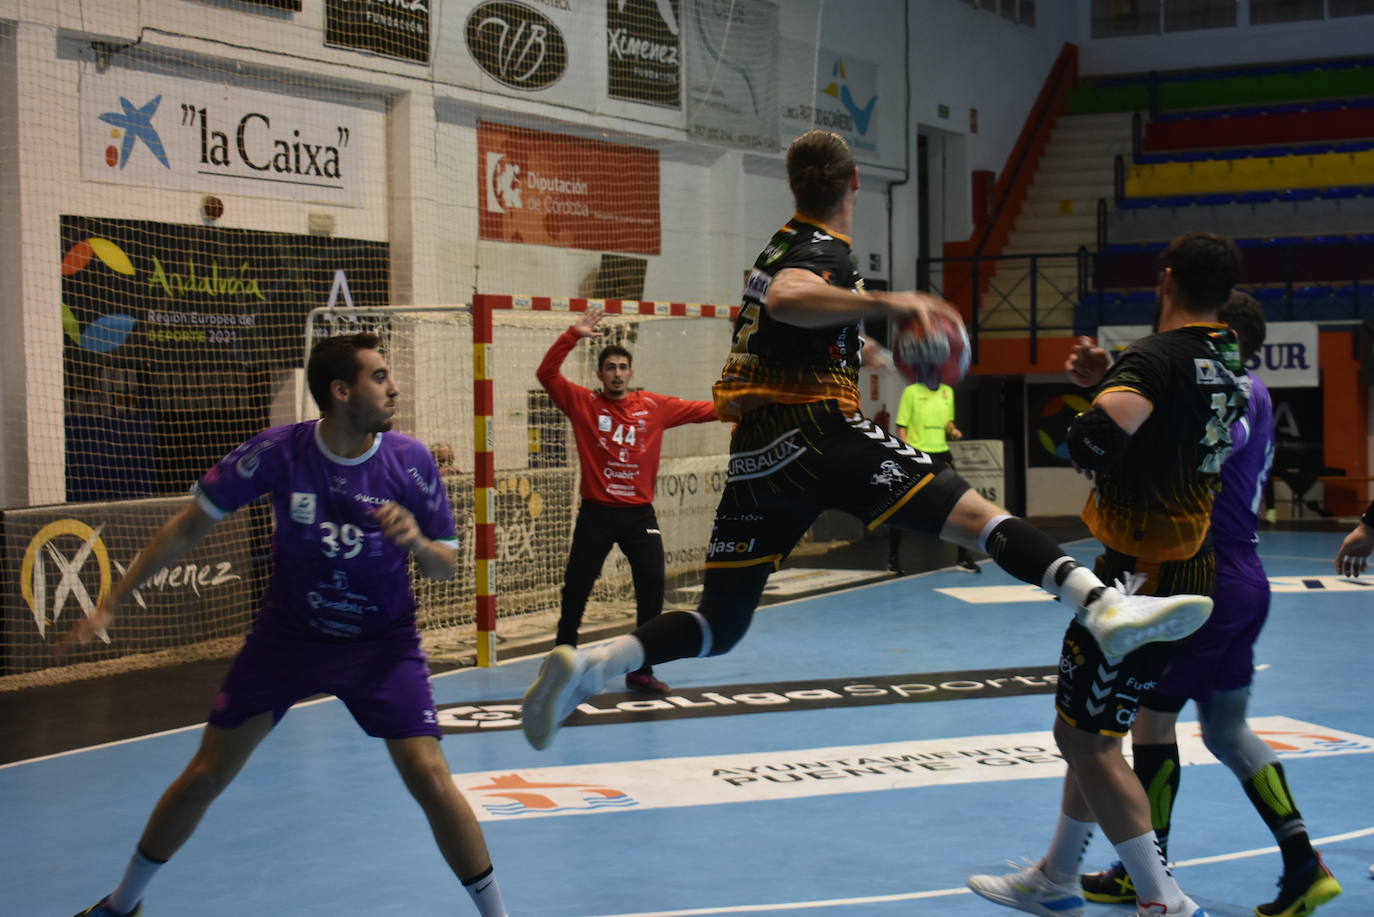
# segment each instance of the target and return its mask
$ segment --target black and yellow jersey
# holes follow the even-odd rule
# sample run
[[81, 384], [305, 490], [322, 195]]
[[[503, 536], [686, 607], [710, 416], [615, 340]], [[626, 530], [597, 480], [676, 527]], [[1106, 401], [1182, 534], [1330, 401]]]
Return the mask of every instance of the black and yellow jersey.
[[1101, 382], [1094, 399], [1113, 391], [1133, 391], [1150, 401], [1152, 412], [1130, 440], [1122, 460], [1098, 472], [1082, 517], [1092, 532], [1105, 546], [1132, 557], [1160, 561], [1188, 559], [1196, 554], [1208, 534], [1213, 499], [1220, 486], [1219, 469], [1231, 449], [1230, 427], [1244, 414], [1249, 394], [1249, 378], [1242, 369], [1234, 333], [1224, 324], [1196, 323], [1149, 336], [1130, 345]]
[[747, 278], [740, 311], [735, 321], [731, 353], [713, 390], [717, 414], [723, 420], [736, 421], [746, 412], [767, 403], [794, 404], [835, 399], [845, 414], [860, 411], [858, 376], [861, 344], [859, 323], [825, 328], [802, 328], [773, 319], [763, 307], [772, 278], [787, 267], [812, 271], [833, 286], [860, 292], [864, 281], [852, 264], [849, 238], [796, 215], [774, 235], [755, 263]]

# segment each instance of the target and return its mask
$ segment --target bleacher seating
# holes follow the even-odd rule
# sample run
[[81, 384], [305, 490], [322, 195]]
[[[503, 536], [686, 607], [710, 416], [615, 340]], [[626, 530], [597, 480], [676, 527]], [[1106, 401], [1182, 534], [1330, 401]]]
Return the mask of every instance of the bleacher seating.
[[1344, 321], [1374, 317], [1374, 56], [1354, 59], [1139, 75], [1096, 81], [1078, 99], [1078, 111], [1136, 110], [1133, 153], [1117, 158], [1115, 205], [1099, 211], [1098, 240], [1075, 323], [1086, 329], [1100, 322], [1147, 324], [1154, 318], [1158, 257], [1170, 238], [1191, 229], [1206, 229], [1235, 237], [1245, 257], [1245, 288], [1263, 303], [1271, 320]]
[[1295, 143], [1333, 142], [1364, 139], [1371, 136], [1370, 120], [1374, 118], [1374, 98], [1320, 100], [1272, 105], [1157, 113], [1142, 127], [1141, 152], [1146, 155], [1189, 150]]
[[[1265, 238], [1247, 237], [1236, 239], [1245, 261], [1242, 288], [1263, 303], [1270, 321], [1337, 321], [1374, 318], [1374, 233], [1304, 237], [1286, 236]], [[1089, 329], [1103, 321], [1114, 324], [1149, 324], [1154, 315], [1159, 254], [1167, 247], [1167, 241], [1154, 241], [1105, 245], [1095, 254], [1089, 292], [1085, 293], [1076, 312], [1075, 327]]]

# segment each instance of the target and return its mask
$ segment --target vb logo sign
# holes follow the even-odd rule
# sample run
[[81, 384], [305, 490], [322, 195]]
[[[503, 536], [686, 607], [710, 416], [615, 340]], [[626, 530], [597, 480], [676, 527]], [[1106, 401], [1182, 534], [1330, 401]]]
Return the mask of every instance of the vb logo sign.
[[[76, 519], [61, 519], [43, 526], [29, 542], [22, 559], [20, 580], [21, 592], [32, 613], [40, 635], [45, 636], [47, 627], [56, 623], [70, 599], [88, 616], [94, 615], [98, 603], [111, 588], [111, 564], [106, 547], [100, 537], [102, 527], [94, 528]], [[87, 564], [94, 558], [94, 571], [86, 572]], [[102, 631], [99, 635], [107, 644], [110, 638]], [[96, 587], [93, 599], [91, 588], [92, 584]], [[50, 584], [50, 573], [55, 582]]]

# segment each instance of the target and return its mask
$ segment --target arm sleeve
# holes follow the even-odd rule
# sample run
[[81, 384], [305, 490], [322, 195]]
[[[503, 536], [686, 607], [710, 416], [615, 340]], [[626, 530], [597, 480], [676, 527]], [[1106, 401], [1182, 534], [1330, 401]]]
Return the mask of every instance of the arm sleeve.
[[436, 462], [427, 450], [418, 447], [415, 454], [416, 470], [422, 475], [423, 482], [411, 480], [413, 491], [411, 508], [421, 531], [426, 537], [456, 549], [460, 544], [447, 491]]
[[691, 401], [669, 396], [662, 396], [664, 400], [665, 428], [689, 424], [704, 423], [718, 420], [713, 402], [705, 401]]
[[1148, 351], [1133, 348], [1127, 350], [1109, 370], [1094, 396], [1094, 402], [1104, 394], [1114, 391], [1132, 391], [1145, 398], [1153, 408], [1162, 402], [1169, 383], [1169, 368], [1166, 360]]
[[786, 267], [807, 270], [819, 276], [828, 283], [833, 283], [836, 278], [843, 278], [850, 269], [847, 248], [841, 253], [840, 243], [832, 242], [826, 243], [812, 243], [804, 245], [799, 252], [794, 249], [794, 256], [786, 262]]
[[589, 390], [566, 379], [561, 372], [561, 366], [580, 339], [575, 330], [570, 327], [549, 348], [536, 371], [538, 380], [548, 393], [553, 403], [567, 414], [570, 405], [579, 394]]
[[1233, 424], [1230, 429], [1233, 456], [1245, 449], [1251, 438], [1252, 430], [1252, 425], [1257, 421], [1258, 405], [1253, 401], [1248, 404], [1245, 414]]
[[285, 442], [284, 428], [276, 428], [261, 433], [237, 447], [207, 471], [198, 482], [194, 490], [196, 502], [213, 520], [220, 521], [236, 510], [274, 489], [289, 463]]

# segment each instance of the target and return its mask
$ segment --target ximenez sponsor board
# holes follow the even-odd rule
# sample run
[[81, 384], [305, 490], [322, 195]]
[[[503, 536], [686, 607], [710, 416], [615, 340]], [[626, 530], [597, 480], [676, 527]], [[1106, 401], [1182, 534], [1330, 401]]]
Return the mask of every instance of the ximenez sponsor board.
[[[565, 727], [631, 722], [647, 719], [677, 719], [947, 700], [977, 697], [1012, 696], [1053, 693], [1057, 686], [1057, 666], [1040, 666], [997, 669], [763, 683], [680, 689], [666, 696], [645, 699], [639, 694], [604, 693], [583, 702], [566, 722]], [[439, 724], [445, 733], [468, 733], [519, 726], [519, 700], [500, 700], [487, 703], [445, 705], [438, 709]]]
[[[557, 767], [454, 774], [452, 779], [470, 801], [481, 821], [556, 815], [587, 815], [609, 810], [646, 809], [762, 801], [1021, 779], [1061, 777], [1065, 766], [1056, 749], [1052, 732], [1037, 732], [904, 741], [871, 745], [797, 749], [787, 751], [613, 762]], [[1251, 726], [1284, 758], [1368, 753], [1374, 749], [1374, 739], [1280, 716], [1251, 719]], [[1180, 723], [1179, 748], [1184, 765], [1218, 763], [1203, 745], [1195, 723]]]
[[[5, 567], [17, 575], [8, 579], [0, 619], [0, 675], [15, 674], [53, 666], [52, 645], [70, 630], [76, 619], [93, 611], [102, 596], [125, 571], [153, 532], [189, 501], [187, 496], [9, 510], [2, 513], [3, 538], [0, 542]], [[121, 610], [109, 644], [98, 641], [73, 649], [64, 662], [80, 662], [187, 645], [246, 632], [262, 582], [251, 561], [255, 538], [260, 550], [266, 550], [268, 535], [265, 507], [238, 512], [217, 525], [197, 548], [174, 565], [159, 570], [137, 589]]]

